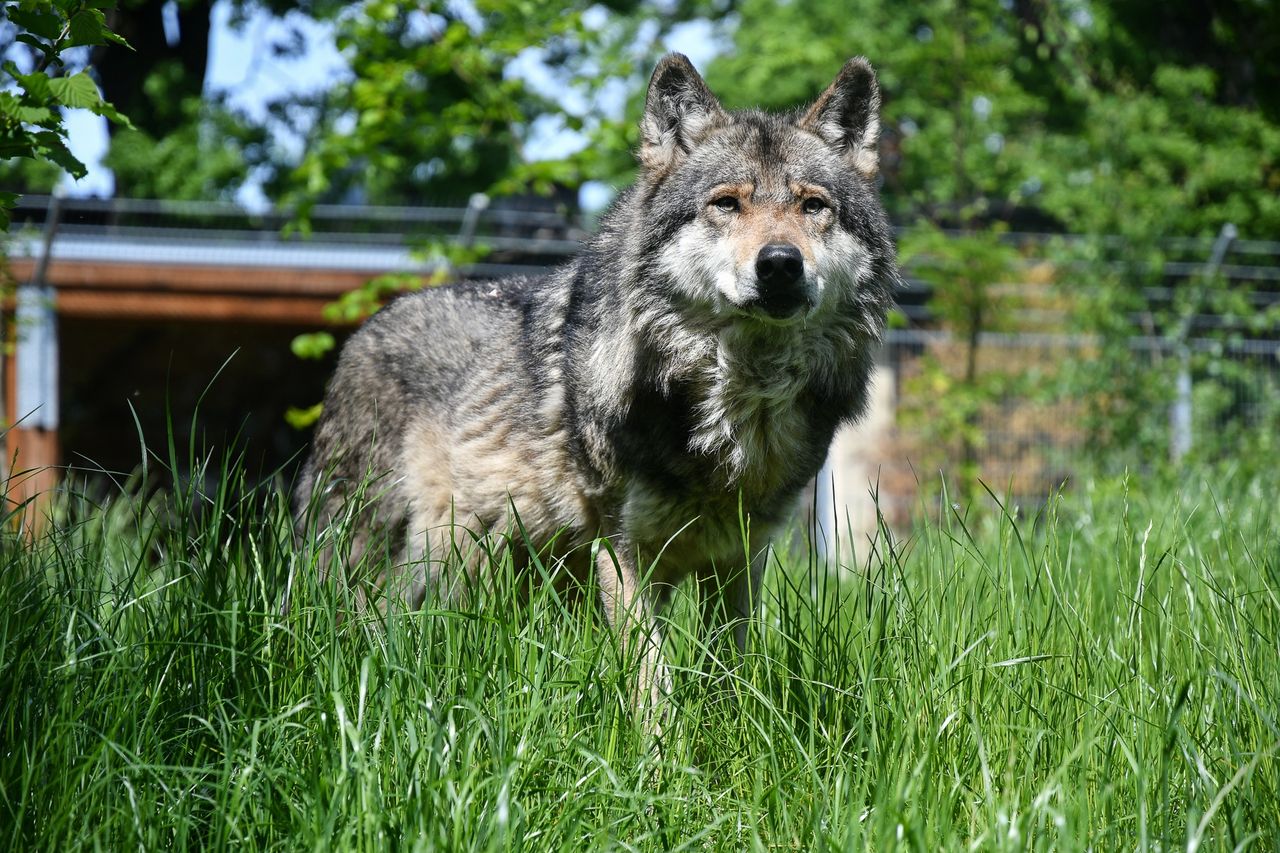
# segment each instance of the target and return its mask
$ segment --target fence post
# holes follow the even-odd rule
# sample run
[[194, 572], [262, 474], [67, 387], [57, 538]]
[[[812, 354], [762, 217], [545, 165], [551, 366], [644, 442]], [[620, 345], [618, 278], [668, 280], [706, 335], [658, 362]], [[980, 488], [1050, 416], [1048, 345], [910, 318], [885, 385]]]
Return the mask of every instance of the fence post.
[[827, 457], [815, 479], [815, 492], [812, 506], [813, 518], [810, 532], [815, 555], [824, 562], [833, 563], [840, 559], [837, 550], [839, 520], [835, 505], [834, 494], [834, 470], [832, 458], [834, 446], [829, 448]]
[[469, 247], [474, 243], [476, 232], [481, 214], [490, 206], [490, 197], [484, 193], [476, 192], [471, 195], [464, 213], [457, 238], [457, 242], [464, 247]]
[[1193, 437], [1192, 422], [1192, 392], [1190, 335], [1193, 329], [1194, 319], [1203, 302], [1205, 291], [1216, 276], [1231, 245], [1239, 234], [1234, 224], [1227, 222], [1221, 229], [1202, 274], [1201, 282], [1194, 296], [1192, 304], [1178, 328], [1175, 340], [1179, 364], [1175, 385], [1175, 400], [1170, 413], [1171, 434], [1170, 439], [1170, 456], [1174, 463], [1180, 462], [1191, 449]]
[[50, 198], [41, 244], [41, 252], [29, 282], [18, 286], [15, 301], [15, 407], [11, 414], [14, 423], [9, 431], [8, 455], [13, 462], [6, 484], [9, 500], [19, 504], [30, 502], [27, 518], [31, 531], [39, 527], [43, 516], [40, 509], [57, 481], [59, 410], [59, 347], [55, 292], [47, 280], [54, 240], [59, 224], [63, 191], [59, 186]]

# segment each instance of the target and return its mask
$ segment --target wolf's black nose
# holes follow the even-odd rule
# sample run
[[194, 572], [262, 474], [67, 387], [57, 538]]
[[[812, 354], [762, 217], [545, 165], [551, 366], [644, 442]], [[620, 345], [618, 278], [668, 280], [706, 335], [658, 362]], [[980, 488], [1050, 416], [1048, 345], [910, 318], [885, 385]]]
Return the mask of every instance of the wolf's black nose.
[[771, 287], [793, 285], [802, 278], [804, 271], [803, 256], [797, 247], [789, 244], [768, 244], [761, 249], [758, 255], [756, 265], [757, 279], [763, 287]]
[[804, 260], [799, 248], [788, 243], [767, 244], [759, 251], [756, 262], [756, 292], [751, 303], [775, 318], [783, 318], [795, 315], [803, 309], [808, 301], [804, 280]]

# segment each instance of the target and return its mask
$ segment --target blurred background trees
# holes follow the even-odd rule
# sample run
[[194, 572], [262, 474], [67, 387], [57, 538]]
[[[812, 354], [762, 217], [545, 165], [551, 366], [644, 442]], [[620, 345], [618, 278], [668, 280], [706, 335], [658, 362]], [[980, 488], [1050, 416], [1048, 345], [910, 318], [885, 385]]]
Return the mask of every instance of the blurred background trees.
[[[695, 22], [712, 45], [708, 79], [730, 106], [795, 107], [814, 95], [848, 55], [866, 54], [879, 69], [885, 94], [884, 175], [886, 200], [896, 220], [971, 228], [989, 223], [1074, 232], [1212, 234], [1229, 219], [1247, 233], [1269, 233], [1279, 226], [1280, 10], [1243, 0], [1213, 5], [1126, 0], [1105, 4], [1035, 0], [929, 0], [911, 5], [875, 0], [702, 0], [547, 4], [516, 0], [437, 2], [433, 0], [122, 0], [107, 12], [107, 24], [135, 49], [104, 43], [69, 56], [68, 74], [89, 67], [105, 98], [134, 124], [112, 126], [109, 156], [119, 196], [227, 198], [247, 182], [261, 183], [268, 198], [409, 202], [466, 198], [473, 190], [541, 188], [599, 177], [624, 183], [633, 119], [648, 70], [672, 29]], [[227, 106], [230, 93], [206, 86], [213, 10], [221, 2], [235, 28], [268, 14], [284, 22], [283, 34], [261, 47], [275, 56], [301, 56], [309, 49], [301, 22], [318, 22], [331, 33], [348, 71], [323, 91], [298, 91], [269, 101], [262, 117]], [[537, 126], [582, 134], [578, 150], [548, 158], [525, 147]], [[12, 20], [0, 28], [0, 51], [28, 68], [36, 52], [18, 41], [23, 26]], [[10, 162], [5, 182], [36, 188], [49, 183], [49, 173], [16, 172]], [[530, 66], [538, 65], [542, 86], [531, 85]]]
[[[590, 97], [610, 80], [622, 79], [634, 89], [641, 77], [636, 58], [621, 47], [643, 27], [651, 56], [666, 24], [690, 18], [695, 10], [620, 0], [606, 3], [440, 2], [302, 0], [123, 0], [102, 3], [110, 26], [136, 48], [70, 51], [65, 58], [70, 72], [90, 68], [106, 100], [137, 119], [130, 128], [113, 128], [105, 165], [112, 170], [117, 196], [180, 199], [232, 198], [247, 182], [260, 185], [268, 200], [289, 202], [444, 203], [465, 199], [474, 191], [508, 192], [577, 183], [594, 174], [614, 170], [628, 143], [609, 130], [600, 134], [614, 140], [559, 159], [526, 156], [524, 145], [536, 121], [554, 117], [565, 130], [602, 129]], [[220, 6], [235, 30], [258, 26], [268, 15], [281, 24], [261, 51], [305, 62], [315, 32], [324, 32], [342, 56], [346, 72], [320, 90], [304, 88], [267, 100], [260, 116], [232, 105], [236, 91], [208, 85], [213, 13]], [[59, 177], [43, 163], [8, 161], [0, 175], [7, 185], [46, 192]], [[576, 89], [578, 109], [536, 91], [512, 69], [518, 59], [533, 60], [560, 90]], [[27, 67], [33, 61], [16, 20], [0, 25], [0, 53]], [[581, 168], [578, 163], [609, 162], [607, 168]]]

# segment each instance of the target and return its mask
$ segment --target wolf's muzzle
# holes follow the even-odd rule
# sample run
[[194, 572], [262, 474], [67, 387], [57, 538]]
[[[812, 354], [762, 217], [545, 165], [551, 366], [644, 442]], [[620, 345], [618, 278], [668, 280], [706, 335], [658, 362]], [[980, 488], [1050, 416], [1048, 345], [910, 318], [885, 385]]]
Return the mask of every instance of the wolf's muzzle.
[[752, 300], [753, 306], [776, 318], [789, 317], [808, 307], [809, 301], [805, 280], [803, 256], [798, 248], [788, 243], [775, 243], [764, 246], [759, 252], [756, 262], [756, 298]]

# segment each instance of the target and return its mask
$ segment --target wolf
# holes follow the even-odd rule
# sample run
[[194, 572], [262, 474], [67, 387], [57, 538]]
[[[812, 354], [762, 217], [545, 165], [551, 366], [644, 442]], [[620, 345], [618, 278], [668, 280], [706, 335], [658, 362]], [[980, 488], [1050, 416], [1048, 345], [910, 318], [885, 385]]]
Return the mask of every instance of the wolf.
[[669, 687], [655, 619], [674, 585], [691, 576], [706, 592], [702, 606], [709, 622], [727, 620], [736, 646], [743, 648], [772, 538], [793, 513], [800, 493], [821, 467], [836, 429], [864, 413], [873, 359], [898, 277], [893, 239], [877, 193], [880, 88], [866, 59], [852, 58], [809, 108], [785, 114], [724, 110], [686, 56], [670, 53], [658, 63], [649, 83], [641, 123], [638, 180], [619, 195], [577, 258], [547, 276], [458, 283], [403, 295], [386, 305], [348, 340], [340, 356], [295, 496], [299, 523], [312, 531], [348, 516], [359, 530], [348, 565], [354, 567], [373, 541], [391, 542], [395, 556], [367, 586], [387, 607], [420, 606], [426, 598], [456, 600], [481, 579], [495, 543], [514, 528], [572, 580], [595, 582], [607, 621], [640, 662], [640, 697], [656, 703]]

